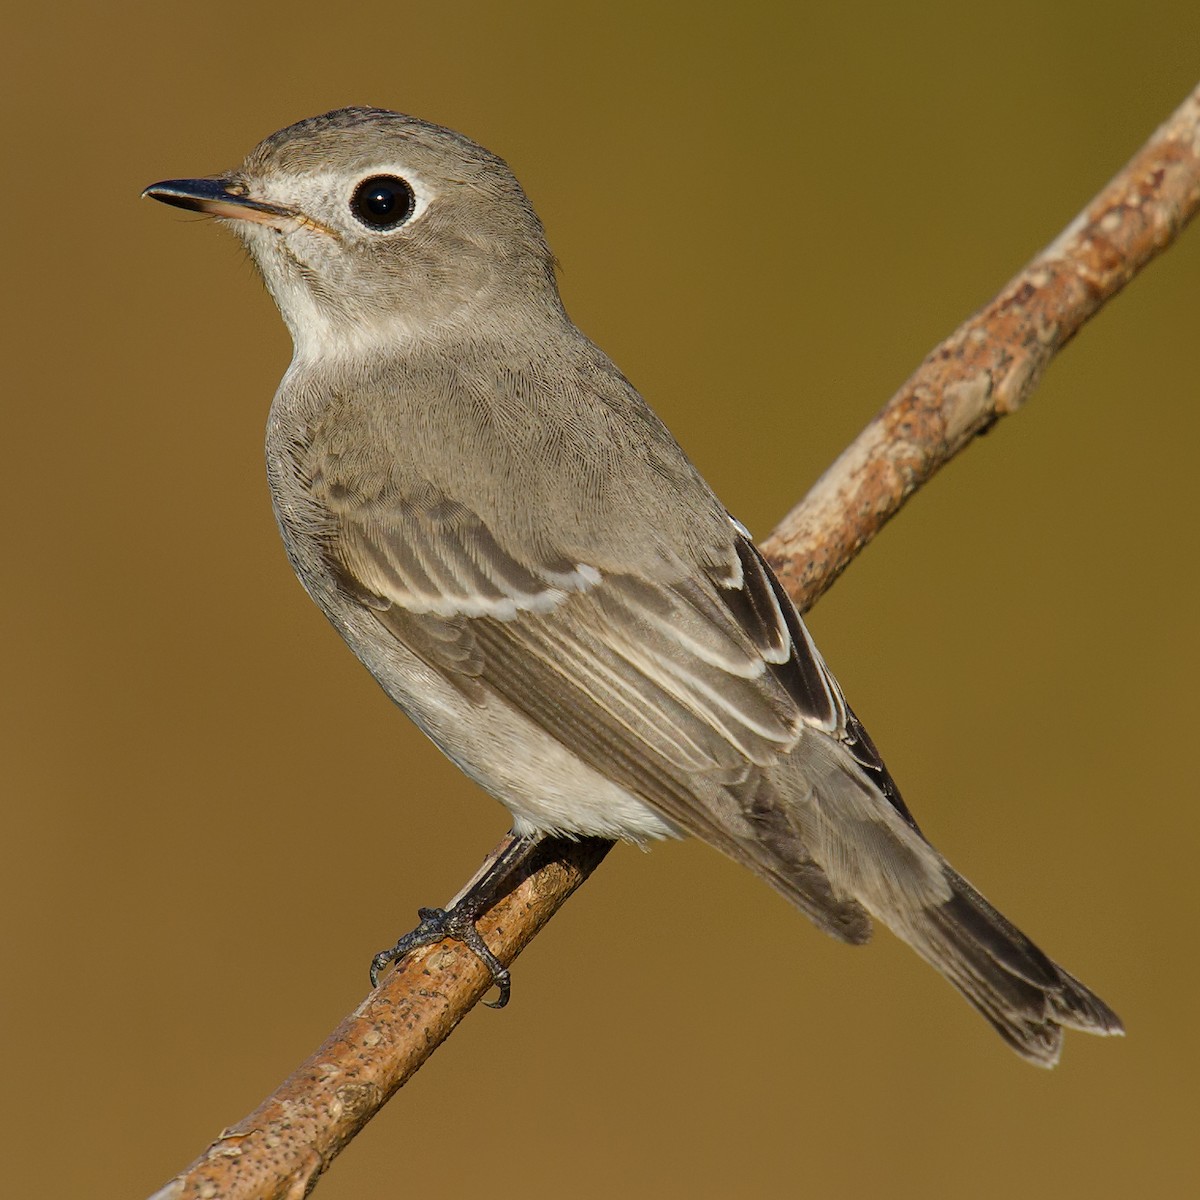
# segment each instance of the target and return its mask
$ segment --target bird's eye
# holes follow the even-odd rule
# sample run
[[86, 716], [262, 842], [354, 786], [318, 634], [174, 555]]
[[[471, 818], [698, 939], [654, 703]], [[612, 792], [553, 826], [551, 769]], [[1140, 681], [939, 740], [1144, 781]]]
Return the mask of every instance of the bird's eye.
[[351, 200], [351, 209], [357, 219], [373, 229], [391, 229], [401, 224], [411, 216], [417, 203], [413, 188], [403, 179], [393, 176], [373, 176], [360, 183], [355, 190]]

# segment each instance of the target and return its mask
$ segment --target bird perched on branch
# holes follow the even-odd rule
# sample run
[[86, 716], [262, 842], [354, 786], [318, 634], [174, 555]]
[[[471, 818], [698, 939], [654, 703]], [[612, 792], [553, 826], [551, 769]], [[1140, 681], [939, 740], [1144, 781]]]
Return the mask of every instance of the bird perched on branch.
[[999, 914], [927, 842], [773, 572], [636, 390], [565, 314], [541, 223], [506, 163], [458, 133], [391, 111], [351, 107], [298, 123], [267, 138], [229, 175], [153, 184], [148, 196], [220, 217], [246, 244], [291, 332], [296, 352], [271, 406], [267, 442], [269, 483], [288, 556], [304, 586], [388, 694], [454, 762], [509, 809], [519, 835], [590, 835], [638, 842], [691, 833], [755, 872], [830, 934], [852, 944], [867, 941], [874, 916], [950, 980], [1018, 1053], [1043, 1066], [1057, 1061], [1064, 1025], [1103, 1035], [1122, 1032], [1117, 1015]]

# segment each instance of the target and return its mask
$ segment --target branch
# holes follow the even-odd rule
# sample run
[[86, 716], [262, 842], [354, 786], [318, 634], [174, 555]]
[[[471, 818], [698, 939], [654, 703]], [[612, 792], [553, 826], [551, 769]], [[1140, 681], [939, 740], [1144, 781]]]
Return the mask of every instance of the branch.
[[[811, 606], [913, 492], [975, 437], [1024, 404], [1050, 361], [1096, 311], [1177, 237], [1200, 205], [1200, 92], [1199, 87], [1063, 234], [1011, 281], [992, 302], [940, 344], [762, 546], [802, 611]], [[490, 988], [490, 974], [472, 952], [451, 941], [413, 952], [345, 1019], [320, 1049], [254, 1112], [227, 1131], [186, 1170], [163, 1187], [151, 1200], [220, 1196], [227, 1200], [297, 1200], [308, 1193], [336, 1155], [420, 1066]], [[521, 865], [519, 883], [479, 921], [480, 932], [502, 962], [510, 963], [606, 855], [612, 843], [590, 838], [576, 843], [550, 839], [536, 845]]]
[[809, 608], [914, 492], [975, 437], [1024, 405], [1051, 360], [1102, 306], [1179, 235], [1200, 206], [1200, 91], [1198, 87], [1125, 167], [1048, 248], [1036, 257], [986, 306], [942, 342], [777, 527], [762, 549], [803, 612]]

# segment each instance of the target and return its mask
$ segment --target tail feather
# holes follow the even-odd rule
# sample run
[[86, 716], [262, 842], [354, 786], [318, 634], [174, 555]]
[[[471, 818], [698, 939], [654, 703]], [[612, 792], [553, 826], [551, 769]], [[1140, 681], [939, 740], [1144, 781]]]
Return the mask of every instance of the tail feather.
[[889, 927], [956, 987], [1020, 1056], [1037, 1065], [1053, 1067], [1060, 1055], [1064, 1026], [1100, 1035], [1123, 1034], [1122, 1022], [1104, 1002], [1054, 962], [956, 873], [916, 827], [881, 762], [872, 777], [832, 739], [813, 737], [804, 742], [804, 754], [783, 759], [775, 771], [755, 773], [731, 788], [742, 823], [739, 838], [712, 842], [763, 877], [826, 931], [848, 942], [863, 943], [870, 936], [872, 917]]
[[1124, 1033], [1120, 1019], [1102, 1000], [1056, 964], [948, 866], [944, 869], [951, 893], [949, 900], [893, 927], [897, 933], [938, 970], [962, 993], [1016, 1052], [1037, 1065], [1052, 1067], [1060, 1055], [1063, 1025], [1103, 1036]]

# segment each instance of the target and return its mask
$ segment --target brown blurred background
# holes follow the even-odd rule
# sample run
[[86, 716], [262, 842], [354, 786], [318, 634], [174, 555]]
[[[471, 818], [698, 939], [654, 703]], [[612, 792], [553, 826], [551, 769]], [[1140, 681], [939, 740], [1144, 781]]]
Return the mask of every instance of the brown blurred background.
[[[1200, 16], [1194, 2], [888, 6], [635, 4], [87, 5], [69, 2], [6, 17], [5, 416], [3, 1015], [10, 1195], [136, 1197], [149, 1193], [260, 1099], [364, 994], [369, 956], [459, 887], [506, 827], [503, 811], [457, 774], [391, 707], [297, 586], [278, 543], [262, 471], [263, 419], [290, 349], [276, 312], [230, 237], [208, 223], [137, 199], [152, 180], [223, 170], [282, 124], [349, 102], [397, 107], [461, 129], [508, 158], [546, 221], [572, 314], [644, 391], [733, 510], [763, 536], [932, 346], [1065, 225], [1200, 77]], [[813, 612], [816, 636], [932, 838], [985, 893], [1119, 1010], [1131, 1031], [1124, 1043], [1069, 1036], [1061, 1069], [1048, 1075], [1021, 1064], [943, 982], [885, 934], [858, 952], [826, 940], [764, 887], [698, 844], [618, 851], [519, 963], [511, 1008], [477, 1012], [332, 1169], [321, 1198], [511, 1196], [1127, 1197], [1196, 1195], [1198, 919], [1196, 441], [1200, 230], [1194, 230], [1094, 321], [1054, 366], [1031, 403], [933, 481]]]

